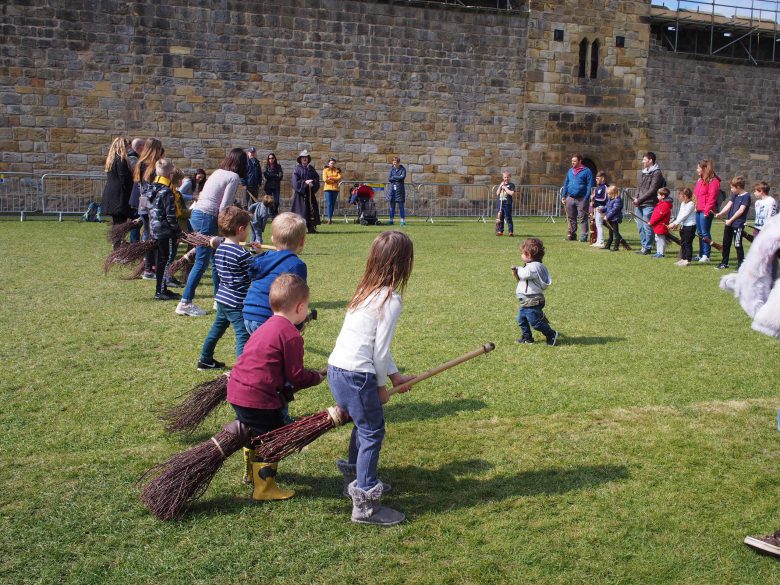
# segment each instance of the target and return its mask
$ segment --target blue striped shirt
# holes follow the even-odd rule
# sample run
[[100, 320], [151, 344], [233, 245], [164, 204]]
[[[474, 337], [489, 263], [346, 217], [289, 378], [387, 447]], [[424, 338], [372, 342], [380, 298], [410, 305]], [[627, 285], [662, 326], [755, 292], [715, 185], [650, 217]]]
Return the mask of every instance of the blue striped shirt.
[[243, 307], [243, 303], [251, 282], [249, 275], [250, 253], [241, 246], [224, 241], [217, 249], [214, 263], [219, 279], [218, 290], [214, 300], [228, 307], [239, 309]]

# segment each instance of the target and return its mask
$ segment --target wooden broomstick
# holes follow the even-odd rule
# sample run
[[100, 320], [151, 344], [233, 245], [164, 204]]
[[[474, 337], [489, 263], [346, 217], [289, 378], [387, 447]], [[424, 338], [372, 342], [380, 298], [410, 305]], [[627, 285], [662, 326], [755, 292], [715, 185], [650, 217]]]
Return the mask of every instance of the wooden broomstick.
[[[225, 401], [227, 396], [227, 387], [230, 373], [228, 372], [200, 384], [191, 389], [181, 403], [163, 410], [159, 415], [161, 420], [165, 421], [165, 429], [169, 432], [181, 432], [190, 433], [197, 429], [207, 416]], [[317, 319], [317, 309], [312, 309], [300, 326], [300, 332], [303, 333], [308, 323]]]
[[[743, 230], [742, 237], [751, 243], [754, 241], [754, 235], [750, 234]], [[718, 247], [716, 247], [713, 242], [713, 247], [715, 247], [720, 251], [722, 251], [722, 244]], [[725, 224], [725, 220], [718, 218], [721, 221]], [[760, 231], [760, 228], [755, 228], [755, 226], [752, 227]]]
[[[669, 240], [675, 243], [679, 246], [683, 246], [680, 238], [678, 238], [670, 233], [665, 235]], [[647, 225], [650, 224], [644, 218], [637, 214], [634, 214], [635, 219], [639, 220]], [[662, 224], [668, 229], [669, 226], [666, 224]]]
[[[138, 483], [146, 482], [141, 494], [141, 501], [157, 518], [167, 521], [181, 516], [190, 504], [202, 495], [227, 458], [249, 443], [250, 428], [236, 420], [226, 426], [210, 439], [172, 456], [164, 462], [148, 470], [139, 478]], [[299, 450], [332, 428], [342, 425], [351, 420], [348, 414], [334, 406], [327, 410], [263, 435], [252, 441], [264, 461], [273, 462]], [[451, 367], [494, 349], [494, 344], [488, 343], [480, 348], [428, 371], [408, 382], [392, 389], [389, 393], [396, 393]]]
[[502, 233], [502, 224], [504, 220], [504, 215], [503, 198], [502, 200], [501, 195], [503, 184], [499, 186], [498, 201], [498, 210], [496, 219], [495, 224], [495, 233], [497, 234]]
[[[332, 406], [327, 409], [299, 420], [283, 427], [256, 437], [252, 441], [259, 460], [270, 462], [277, 462], [286, 457], [299, 451], [333, 428], [344, 425], [352, 420], [348, 413], [337, 406]], [[404, 392], [408, 390], [411, 386], [464, 362], [489, 352], [495, 349], [495, 344], [488, 342], [477, 349], [444, 363], [417, 376], [407, 382], [389, 390], [388, 395]]]
[[[620, 240], [620, 244], [625, 250], [630, 251], [632, 248], [625, 239], [621, 235]], [[604, 224], [611, 232], [615, 233], [615, 228], [609, 220], [604, 217], [603, 220]]]

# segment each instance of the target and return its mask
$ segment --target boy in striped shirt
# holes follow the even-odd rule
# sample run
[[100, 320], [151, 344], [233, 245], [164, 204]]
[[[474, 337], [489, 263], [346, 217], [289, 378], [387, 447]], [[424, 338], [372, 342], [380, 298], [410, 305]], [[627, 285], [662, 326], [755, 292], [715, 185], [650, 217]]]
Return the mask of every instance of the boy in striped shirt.
[[241, 246], [240, 242], [246, 239], [251, 217], [249, 213], [235, 206], [230, 206], [220, 212], [218, 220], [219, 229], [225, 239], [215, 251], [214, 266], [219, 283], [215, 298], [217, 310], [215, 320], [204, 342], [197, 367], [198, 371], [204, 371], [225, 368], [225, 363], [213, 359], [216, 345], [231, 324], [234, 328], [236, 339], [236, 357], [240, 356], [249, 337], [249, 333], [244, 326], [243, 309], [244, 300], [251, 282], [249, 275], [250, 253]]

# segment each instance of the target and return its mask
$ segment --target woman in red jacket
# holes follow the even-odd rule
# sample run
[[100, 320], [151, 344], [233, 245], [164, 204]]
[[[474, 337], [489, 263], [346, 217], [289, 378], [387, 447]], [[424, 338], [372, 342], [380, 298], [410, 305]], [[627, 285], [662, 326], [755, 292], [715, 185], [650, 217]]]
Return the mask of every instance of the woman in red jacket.
[[673, 202], [670, 196], [670, 189], [663, 187], [658, 190], [657, 195], [658, 202], [652, 213], [649, 223], [654, 232], [657, 251], [653, 258], [663, 258], [665, 254], [666, 237], [669, 233], [668, 225], [671, 219], [671, 214]]
[[714, 216], [720, 185], [720, 178], [715, 174], [713, 160], [700, 160], [697, 166], [697, 171], [699, 178], [694, 189], [694, 195], [696, 202], [696, 222], [697, 234], [700, 240], [700, 251], [698, 256], [694, 257], [692, 261], [708, 262], [711, 250], [711, 227]]

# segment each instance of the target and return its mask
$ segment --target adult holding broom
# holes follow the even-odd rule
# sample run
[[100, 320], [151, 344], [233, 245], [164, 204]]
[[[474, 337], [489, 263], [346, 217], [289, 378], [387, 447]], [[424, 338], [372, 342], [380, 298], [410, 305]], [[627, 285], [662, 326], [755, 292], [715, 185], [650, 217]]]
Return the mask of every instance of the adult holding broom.
[[321, 223], [319, 209], [315, 195], [320, 186], [320, 176], [311, 164], [311, 158], [308, 150], [304, 149], [297, 158], [297, 165], [293, 172], [292, 185], [294, 192], [291, 211], [301, 216], [306, 222], [308, 234], [316, 233], [316, 226]]
[[[216, 171], [209, 176], [197, 201], [192, 205], [190, 221], [193, 231], [215, 237], [218, 232], [218, 217], [220, 212], [232, 204], [241, 179], [247, 175], [247, 156], [242, 148], [234, 148], [229, 152]], [[195, 305], [193, 301], [196, 288], [213, 256], [212, 247], [197, 246], [195, 256], [195, 261], [189, 275], [180, 301], [175, 310], [176, 314], [194, 317], [204, 316], [206, 312]], [[212, 274], [215, 296], [217, 291], [218, 283], [216, 271], [212, 269]]]
[[[331, 391], [339, 407], [348, 413], [354, 421], [347, 460], [338, 460], [337, 466], [344, 476], [348, 494], [353, 502], [352, 521], [356, 523], [390, 526], [398, 524], [405, 519], [404, 513], [380, 505], [381, 496], [389, 488], [377, 479], [377, 467], [385, 429], [382, 405], [388, 401], [387, 378], [397, 387], [414, 378], [400, 374], [390, 352], [390, 346], [402, 308], [401, 295], [411, 274], [413, 263], [413, 247], [411, 239], [401, 231], [386, 231], [377, 236], [371, 246], [364, 273], [349, 304], [342, 328], [328, 362], [328, 380]], [[405, 392], [410, 388], [406, 387], [399, 390]]]
[[[129, 202], [133, 185], [132, 172], [128, 156], [129, 141], [124, 137], [116, 137], [109, 148], [104, 167], [107, 176], [101, 203], [103, 213], [111, 215], [113, 227], [124, 223], [130, 218], [130, 207]], [[120, 246], [121, 242], [115, 241], [113, 245], [114, 249]]]

